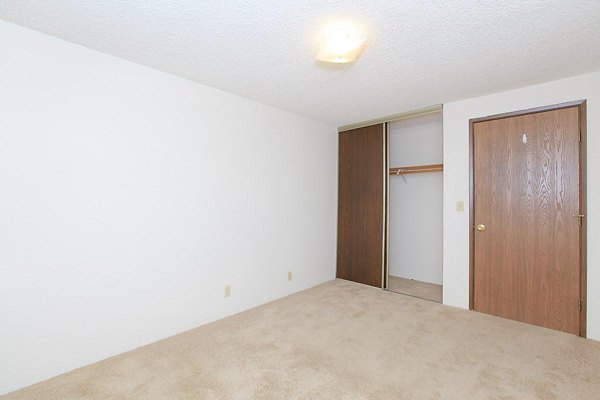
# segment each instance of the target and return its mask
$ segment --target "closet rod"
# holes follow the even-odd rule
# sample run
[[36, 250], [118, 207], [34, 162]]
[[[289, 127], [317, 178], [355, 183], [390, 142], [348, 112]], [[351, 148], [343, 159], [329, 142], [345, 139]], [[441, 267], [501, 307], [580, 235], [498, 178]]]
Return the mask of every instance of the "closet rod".
[[409, 166], [399, 167], [394, 167], [389, 169], [389, 175], [412, 174], [416, 173], [437, 172], [443, 172], [443, 164], [432, 164], [430, 165]]

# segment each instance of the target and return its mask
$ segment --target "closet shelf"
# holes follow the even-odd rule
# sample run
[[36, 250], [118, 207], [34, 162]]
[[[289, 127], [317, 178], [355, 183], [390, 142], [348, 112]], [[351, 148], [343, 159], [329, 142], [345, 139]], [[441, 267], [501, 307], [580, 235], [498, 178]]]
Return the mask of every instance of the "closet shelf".
[[443, 164], [432, 164], [430, 165], [407, 166], [401, 167], [396, 167], [388, 169], [390, 175], [412, 174], [416, 173], [437, 172], [443, 172]]

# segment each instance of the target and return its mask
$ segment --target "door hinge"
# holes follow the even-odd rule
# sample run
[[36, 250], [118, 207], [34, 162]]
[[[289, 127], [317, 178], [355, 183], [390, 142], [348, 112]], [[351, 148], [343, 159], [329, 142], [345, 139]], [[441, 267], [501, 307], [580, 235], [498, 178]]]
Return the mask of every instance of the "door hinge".
[[581, 311], [582, 309], [582, 300], [579, 300], [578, 306], [578, 310]]
[[579, 134], [578, 141], [581, 142], [582, 140], [582, 132], [580, 129]]
[[579, 227], [580, 226], [582, 226], [583, 218], [586, 216], [582, 214], [577, 214], [579, 215], [572, 215], [572, 217], [574, 217], [578, 218]]

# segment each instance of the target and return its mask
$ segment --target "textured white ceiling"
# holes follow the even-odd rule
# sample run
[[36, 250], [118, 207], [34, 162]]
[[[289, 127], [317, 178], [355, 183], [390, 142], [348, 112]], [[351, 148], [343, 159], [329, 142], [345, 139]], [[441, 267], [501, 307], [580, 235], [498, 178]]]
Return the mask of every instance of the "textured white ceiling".
[[[600, 0], [557, 1], [456, 1], [354, 0], [338, 1], [316, 0], [219, 0], [215, 1], [189, 0], [54, 0], [50, 1], [0, 0], [0, 18], [97, 50], [339, 126], [440, 103], [522, 86], [600, 69]], [[367, 24], [369, 33], [368, 46], [356, 63], [344, 66], [319, 65], [314, 59], [316, 52], [315, 36], [322, 23], [336, 17], [350, 17]]]

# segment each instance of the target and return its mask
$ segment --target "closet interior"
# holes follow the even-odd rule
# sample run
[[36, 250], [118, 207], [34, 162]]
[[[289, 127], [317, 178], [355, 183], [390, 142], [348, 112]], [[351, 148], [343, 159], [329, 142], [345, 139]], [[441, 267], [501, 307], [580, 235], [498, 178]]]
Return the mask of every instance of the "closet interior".
[[387, 290], [442, 303], [442, 243], [443, 145], [442, 112], [425, 115], [387, 123], [388, 145], [388, 186], [387, 215], [388, 221], [387, 244]]

